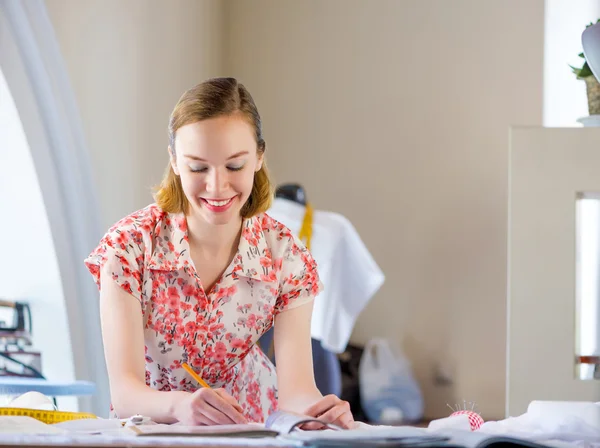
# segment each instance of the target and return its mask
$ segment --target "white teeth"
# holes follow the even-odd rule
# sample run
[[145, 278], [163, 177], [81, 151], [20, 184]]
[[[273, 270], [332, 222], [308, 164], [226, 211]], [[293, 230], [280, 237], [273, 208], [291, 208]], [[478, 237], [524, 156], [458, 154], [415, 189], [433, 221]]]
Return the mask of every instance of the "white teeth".
[[207, 203], [208, 203], [213, 206], [223, 206], [228, 204], [231, 200], [231, 199], [220, 201], [214, 201], [206, 199]]

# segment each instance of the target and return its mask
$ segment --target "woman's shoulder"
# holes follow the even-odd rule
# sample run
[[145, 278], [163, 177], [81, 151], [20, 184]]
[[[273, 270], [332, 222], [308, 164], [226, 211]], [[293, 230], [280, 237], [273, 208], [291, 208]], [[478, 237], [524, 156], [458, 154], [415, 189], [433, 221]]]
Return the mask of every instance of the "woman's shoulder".
[[107, 233], [110, 234], [127, 232], [132, 235], [145, 234], [152, 234], [162, 221], [166, 219], [168, 214], [155, 204], [154, 203], [135, 211], [120, 219], [110, 227]]
[[153, 241], [164, 223], [169, 220], [168, 214], [154, 203], [135, 211], [120, 219], [109, 228], [100, 242], [100, 246], [105, 246], [124, 249], [128, 247], [137, 253], [145, 253], [146, 249], [154, 246]]
[[289, 237], [293, 235], [290, 229], [282, 223], [269, 215], [268, 212], [265, 212], [257, 215], [257, 219], [259, 220], [262, 230], [266, 232], [274, 232], [279, 234], [282, 236]]
[[285, 225], [272, 217], [267, 213], [263, 213], [257, 216], [257, 219], [259, 223], [267, 245], [274, 255], [283, 255], [283, 253], [290, 251], [306, 251], [305, 247], [302, 241]]
[[293, 234], [289, 228], [266, 213], [260, 215], [260, 223], [261, 229], [272, 256], [272, 266], [281, 270], [280, 278], [281, 294], [278, 298], [276, 308], [277, 312], [296, 307], [313, 300], [324, 287], [319, 278], [316, 262], [300, 238]]
[[108, 265], [113, 279], [124, 289], [135, 297], [141, 302], [142, 275], [148, 250], [153, 246], [154, 235], [168, 215], [155, 204], [151, 204], [122, 218], [110, 227], [95, 249], [88, 256], [84, 261], [99, 288], [100, 286], [100, 273], [103, 266]]

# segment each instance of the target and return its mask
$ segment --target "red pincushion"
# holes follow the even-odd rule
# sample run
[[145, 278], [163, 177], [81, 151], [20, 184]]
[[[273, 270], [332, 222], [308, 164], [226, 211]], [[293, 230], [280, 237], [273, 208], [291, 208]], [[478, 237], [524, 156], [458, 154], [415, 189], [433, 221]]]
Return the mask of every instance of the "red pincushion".
[[472, 432], [473, 431], [477, 430], [483, 425], [484, 421], [480, 415], [472, 411], [468, 410], [455, 411], [451, 416], [466, 415], [468, 416]]

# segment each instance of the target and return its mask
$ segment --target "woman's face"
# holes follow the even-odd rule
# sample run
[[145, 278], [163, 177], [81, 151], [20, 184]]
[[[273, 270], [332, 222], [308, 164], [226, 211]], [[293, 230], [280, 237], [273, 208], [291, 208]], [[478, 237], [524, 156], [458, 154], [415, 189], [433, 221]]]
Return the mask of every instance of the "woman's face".
[[180, 177], [184, 192], [190, 204], [192, 213], [213, 225], [222, 225], [239, 218], [241, 209], [248, 199], [252, 190], [255, 172], [261, 168], [263, 156], [257, 152], [257, 144], [252, 126], [240, 116], [223, 116], [188, 124], [178, 129], [175, 136], [175, 158], [170, 150], [171, 164], [174, 171]]

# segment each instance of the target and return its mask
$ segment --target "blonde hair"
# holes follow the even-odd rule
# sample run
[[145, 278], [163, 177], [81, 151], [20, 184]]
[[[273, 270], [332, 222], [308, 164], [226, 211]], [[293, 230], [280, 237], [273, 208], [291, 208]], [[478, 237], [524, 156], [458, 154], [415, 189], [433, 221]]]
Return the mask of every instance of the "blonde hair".
[[[211, 118], [239, 114], [254, 128], [258, 154], [263, 156], [266, 149], [266, 144], [262, 134], [262, 126], [260, 116], [253, 99], [247, 89], [234, 78], [214, 78], [206, 81], [190, 89], [183, 94], [176, 105], [170, 117], [168, 132], [169, 142], [172, 156], [175, 157], [175, 134], [178, 129], [188, 124]], [[180, 178], [175, 174], [169, 162], [165, 174], [155, 193], [155, 199], [158, 206], [165, 211], [171, 213], [188, 213], [189, 203], [184, 193]], [[241, 210], [242, 217], [247, 218], [254, 216], [269, 209], [273, 199], [273, 190], [265, 160], [263, 158], [261, 169], [255, 173], [251, 194]]]

